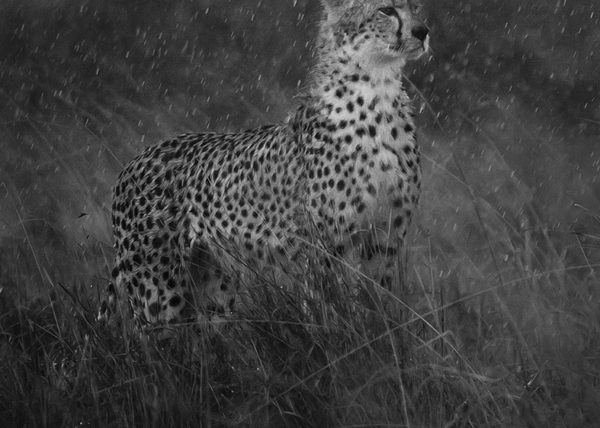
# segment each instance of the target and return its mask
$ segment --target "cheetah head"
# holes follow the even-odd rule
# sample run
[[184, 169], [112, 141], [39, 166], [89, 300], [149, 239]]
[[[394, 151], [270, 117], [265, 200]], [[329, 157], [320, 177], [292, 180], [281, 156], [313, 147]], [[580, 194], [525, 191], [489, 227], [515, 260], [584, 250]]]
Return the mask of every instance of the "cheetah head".
[[402, 63], [418, 58], [428, 51], [429, 45], [429, 29], [418, 17], [420, 7], [415, 0], [322, 0], [326, 15], [325, 21], [322, 27], [322, 36], [334, 42], [337, 46], [352, 51], [354, 56], [360, 57], [366, 61], [378, 64]]

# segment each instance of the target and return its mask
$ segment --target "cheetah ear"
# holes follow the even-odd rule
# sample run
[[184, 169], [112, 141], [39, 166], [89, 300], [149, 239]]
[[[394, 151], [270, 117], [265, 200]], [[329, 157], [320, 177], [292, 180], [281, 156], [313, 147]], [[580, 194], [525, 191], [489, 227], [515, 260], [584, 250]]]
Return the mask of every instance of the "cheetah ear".
[[343, 16], [346, 11], [354, 5], [355, 1], [353, 0], [320, 0], [324, 8], [326, 16], [326, 21], [330, 23], [337, 22]]

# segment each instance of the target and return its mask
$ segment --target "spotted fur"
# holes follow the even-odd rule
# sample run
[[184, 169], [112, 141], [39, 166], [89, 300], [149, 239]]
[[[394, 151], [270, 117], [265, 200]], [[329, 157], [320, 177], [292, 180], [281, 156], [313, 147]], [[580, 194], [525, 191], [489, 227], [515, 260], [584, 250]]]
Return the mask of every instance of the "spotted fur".
[[116, 257], [107, 302], [102, 304], [101, 317], [106, 318], [114, 309], [116, 298], [129, 303], [137, 320], [150, 323], [173, 322], [224, 315], [234, 310], [243, 298], [249, 272], [264, 272], [297, 256], [301, 242], [314, 241], [314, 233], [307, 233], [308, 225], [316, 227], [319, 242], [371, 277], [384, 280], [404, 239], [420, 195], [420, 162], [410, 101], [402, 86], [402, 68], [406, 61], [418, 58], [428, 49], [428, 29], [416, 16], [416, 7], [412, 1], [372, 0], [322, 0], [325, 11], [317, 42], [317, 60], [298, 108], [285, 123], [231, 134], [200, 133], [182, 135], [147, 149], [124, 168], [114, 189], [112, 212]]

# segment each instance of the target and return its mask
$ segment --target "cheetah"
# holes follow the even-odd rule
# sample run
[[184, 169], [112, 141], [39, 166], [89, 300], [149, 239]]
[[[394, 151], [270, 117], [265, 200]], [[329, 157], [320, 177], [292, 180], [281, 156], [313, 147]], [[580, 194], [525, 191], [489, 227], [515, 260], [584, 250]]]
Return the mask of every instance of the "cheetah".
[[306, 225], [313, 225], [327, 249], [371, 277], [390, 282], [389, 271], [403, 243], [420, 195], [420, 156], [416, 141], [414, 115], [402, 82], [403, 65], [428, 52], [429, 29], [418, 17], [419, 6], [412, 0], [322, 0], [323, 14], [315, 47], [315, 61], [297, 107], [285, 123], [229, 134], [206, 133], [184, 134], [149, 148], [130, 162], [120, 174], [114, 189], [112, 216], [116, 255], [107, 301], [102, 304], [100, 317], [106, 320], [118, 302], [124, 302], [134, 319], [147, 325], [168, 324], [228, 315], [235, 311], [244, 292], [240, 272], [259, 272], [296, 256], [299, 243], [314, 240]]

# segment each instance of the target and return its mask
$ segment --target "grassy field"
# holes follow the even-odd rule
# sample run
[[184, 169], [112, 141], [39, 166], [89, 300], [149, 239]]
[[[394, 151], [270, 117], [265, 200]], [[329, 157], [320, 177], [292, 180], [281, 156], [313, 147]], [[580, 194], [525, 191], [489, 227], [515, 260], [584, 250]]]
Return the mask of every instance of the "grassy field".
[[600, 418], [600, 173], [600, 10], [593, 0], [575, 2], [444, 0], [426, 2], [427, 20], [432, 30], [432, 56], [410, 66], [407, 83], [419, 111], [420, 141], [424, 154], [424, 193], [407, 252], [407, 278], [394, 295], [372, 294], [372, 285], [365, 278], [363, 295], [355, 299], [334, 279], [344, 266], [311, 269], [301, 277], [290, 274], [290, 284], [309, 283], [325, 291], [322, 299], [280, 289], [266, 280], [256, 299], [264, 303], [208, 339], [190, 327], [181, 328], [175, 340], [141, 339], [124, 328], [111, 330], [94, 323], [95, 313], [111, 267], [110, 189], [123, 165], [145, 146], [182, 131], [235, 130], [283, 120], [311, 62], [309, 46], [318, 15], [317, 1], [159, 0], [142, 1], [6, 0], [0, 6], [0, 321], [0, 427], [54, 426], [447, 427], [594, 427]]

